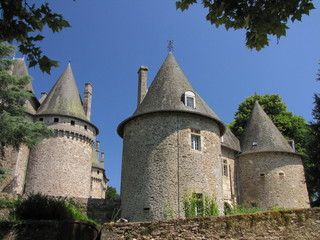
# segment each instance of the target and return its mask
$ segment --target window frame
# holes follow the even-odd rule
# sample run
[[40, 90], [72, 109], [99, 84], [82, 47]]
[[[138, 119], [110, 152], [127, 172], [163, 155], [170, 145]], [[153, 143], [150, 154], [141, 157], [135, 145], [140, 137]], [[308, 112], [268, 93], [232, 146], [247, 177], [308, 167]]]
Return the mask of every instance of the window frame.
[[[193, 108], [196, 108], [195, 94], [191, 91], [186, 91], [184, 94], [184, 102], [185, 106]], [[190, 101], [187, 100], [191, 100], [191, 103], [193, 104], [189, 105]]]
[[200, 130], [195, 129], [191, 129], [190, 140], [191, 138], [191, 148], [192, 150], [201, 151], [202, 147], [201, 146], [201, 134]]

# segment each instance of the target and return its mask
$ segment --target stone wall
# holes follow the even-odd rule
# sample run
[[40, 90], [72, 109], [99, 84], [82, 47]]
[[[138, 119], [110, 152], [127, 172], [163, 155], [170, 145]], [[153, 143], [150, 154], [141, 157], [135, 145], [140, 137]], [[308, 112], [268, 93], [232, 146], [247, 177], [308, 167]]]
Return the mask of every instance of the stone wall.
[[28, 161], [29, 153], [29, 148], [25, 145], [21, 144], [19, 149], [15, 149], [11, 146], [6, 146], [3, 148], [4, 152], [4, 156], [0, 160], [0, 166], [8, 170], [5, 174], [5, 178], [1, 181], [0, 190], [2, 192], [22, 194], [25, 182], [25, 178]]
[[279, 211], [240, 215], [204, 218], [182, 219], [178, 219], [139, 223], [113, 223], [105, 224], [102, 233], [102, 240], [141, 239], [147, 240], [152, 239], [173, 239], [178, 240], [187, 239], [191, 240], [196, 239], [239, 239], [254, 240], [258, 239], [279, 240], [303, 240], [301, 239], [315, 240], [319, 239], [320, 233], [320, 209], [301, 209], [292, 211]]
[[[124, 128], [124, 137], [122, 168], [121, 193], [122, 209], [122, 217], [134, 221], [143, 221], [157, 219], [163, 219], [167, 214], [177, 218], [184, 217], [183, 205], [185, 193], [197, 193], [205, 195], [215, 195], [217, 204], [222, 212], [223, 206], [221, 165], [220, 155], [221, 151], [219, 126], [215, 121], [202, 117], [198, 117], [191, 114], [179, 113], [156, 113], [136, 118], [127, 123]], [[200, 150], [193, 150], [191, 146], [191, 129], [199, 131], [201, 139], [200, 142]]]
[[37, 192], [51, 196], [76, 197], [81, 198], [89, 198], [90, 194], [91, 168], [91, 159], [93, 147], [90, 143], [85, 140], [61, 133], [60, 133], [53, 137], [44, 139], [41, 143], [37, 144], [32, 150], [30, 154], [26, 183], [26, 193]]
[[255, 205], [261, 209], [266, 209], [274, 207], [293, 208], [306, 208], [310, 206], [304, 175], [304, 170], [300, 156], [296, 154], [284, 153], [257, 153], [253, 154], [245, 154], [239, 156], [239, 175], [240, 195], [239, 204], [250, 207]]
[[[237, 203], [237, 199], [236, 197], [237, 193], [235, 171], [236, 152], [235, 151], [225, 147], [222, 147], [221, 151], [222, 155], [221, 158], [222, 164], [222, 168], [224, 168], [224, 161], [226, 161], [226, 168], [225, 170], [222, 169], [223, 188], [224, 202], [229, 204], [231, 208], [233, 206]], [[224, 171], [226, 170], [226, 174]]]

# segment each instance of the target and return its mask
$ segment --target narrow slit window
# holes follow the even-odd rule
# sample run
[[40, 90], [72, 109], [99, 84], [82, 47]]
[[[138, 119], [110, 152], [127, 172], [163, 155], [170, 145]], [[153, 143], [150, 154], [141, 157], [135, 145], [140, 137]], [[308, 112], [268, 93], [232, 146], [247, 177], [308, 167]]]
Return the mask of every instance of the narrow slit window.
[[223, 175], [227, 177], [228, 177], [228, 164], [227, 160], [223, 160]]

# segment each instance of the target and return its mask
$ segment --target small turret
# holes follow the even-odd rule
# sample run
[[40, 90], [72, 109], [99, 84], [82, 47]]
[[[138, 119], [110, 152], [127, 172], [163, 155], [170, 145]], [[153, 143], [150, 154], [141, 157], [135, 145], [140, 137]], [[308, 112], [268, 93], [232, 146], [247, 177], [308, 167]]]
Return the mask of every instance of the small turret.
[[241, 137], [242, 152], [239, 156], [238, 172], [240, 188], [240, 194], [239, 198], [240, 204], [249, 207], [255, 206], [264, 209], [269, 209], [273, 207], [290, 208], [309, 208], [309, 201], [308, 194], [305, 182], [304, 170], [301, 156], [294, 151], [274, 124], [261, 107], [256, 101], [249, 120]]

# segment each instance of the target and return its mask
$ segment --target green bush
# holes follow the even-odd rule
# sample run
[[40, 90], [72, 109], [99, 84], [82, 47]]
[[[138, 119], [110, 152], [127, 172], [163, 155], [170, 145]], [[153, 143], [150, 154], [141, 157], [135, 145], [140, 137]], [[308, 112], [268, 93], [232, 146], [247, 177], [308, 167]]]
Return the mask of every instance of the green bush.
[[231, 215], [242, 214], [246, 214], [253, 213], [262, 212], [262, 210], [256, 207], [254, 207], [248, 208], [240, 205], [236, 205], [233, 209], [225, 208], [225, 215]]
[[219, 212], [214, 195], [211, 196], [193, 193], [185, 193], [184, 198], [184, 208], [185, 216], [188, 218], [196, 217], [217, 216], [219, 215]]
[[14, 211], [16, 219], [23, 220], [31, 220], [29, 219], [36, 220], [73, 220], [72, 212], [68, 208], [66, 202], [64, 198], [55, 198], [40, 194], [39, 192], [35, 194], [31, 194], [25, 199], [18, 201], [15, 207], [15, 211]]

